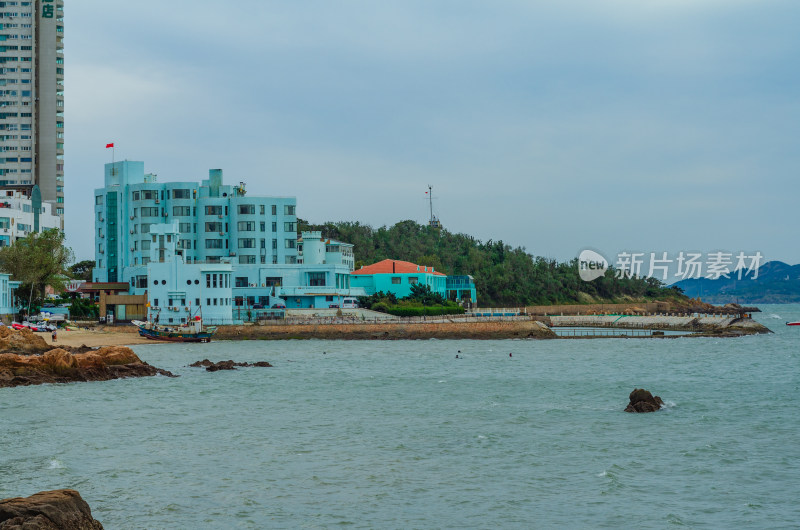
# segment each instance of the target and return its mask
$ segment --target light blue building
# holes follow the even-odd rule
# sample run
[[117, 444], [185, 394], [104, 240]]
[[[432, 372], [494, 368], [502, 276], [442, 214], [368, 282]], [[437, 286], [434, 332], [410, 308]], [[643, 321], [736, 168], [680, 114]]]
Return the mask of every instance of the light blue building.
[[16, 311], [15, 302], [15, 292], [22, 283], [19, 281], [12, 281], [9, 274], [4, 273], [0, 273], [0, 316], [4, 317], [13, 315]]
[[[244, 182], [234, 186], [222, 184], [222, 170], [210, 170], [208, 179], [201, 182], [179, 182], [159, 183], [156, 174], [145, 174], [143, 162], [125, 161], [105, 165], [105, 186], [95, 190], [95, 244], [96, 266], [92, 275], [95, 282], [124, 282], [130, 285], [129, 294], [145, 294], [152, 286], [148, 274], [148, 263], [162, 257], [151, 254], [153, 242], [151, 232], [159, 225], [177, 226], [175, 253], [185, 264], [219, 264], [225, 262], [231, 265], [233, 310], [285, 305], [289, 307], [328, 307], [341, 297], [364, 295], [363, 290], [349, 288], [349, 273], [352, 269], [352, 245], [336, 242], [329, 245], [316, 234], [311, 238], [314, 257], [304, 260], [297, 235], [296, 199], [292, 197], [251, 196], [246, 194]], [[157, 235], [168, 235], [162, 228]], [[203, 295], [200, 300], [216, 298]], [[320, 254], [319, 245], [325, 250]]]

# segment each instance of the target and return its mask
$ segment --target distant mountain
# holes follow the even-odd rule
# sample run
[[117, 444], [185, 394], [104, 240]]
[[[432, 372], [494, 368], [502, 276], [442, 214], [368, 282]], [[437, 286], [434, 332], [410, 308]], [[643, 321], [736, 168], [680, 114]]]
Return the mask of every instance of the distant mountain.
[[800, 303], [800, 265], [791, 265], [778, 261], [770, 261], [761, 266], [758, 270], [758, 274], [743, 275], [742, 279], [738, 280], [738, 273], [730, 273], [731, 279], [721, 278], [714, 280], [704, 278], [683, 280], [674, 284], [683, 290], [686, 295], [693, 298], [700, 297], [703, 301], [716, 304], [735, 303], [746, 304], [769, 303]]

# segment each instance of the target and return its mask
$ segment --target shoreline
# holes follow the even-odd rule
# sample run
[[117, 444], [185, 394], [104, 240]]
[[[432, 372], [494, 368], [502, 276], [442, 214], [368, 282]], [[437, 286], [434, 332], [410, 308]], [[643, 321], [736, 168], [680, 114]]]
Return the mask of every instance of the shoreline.
[[[718, 321], [717, 326], [709, 323], [687, 322], [674, 317], [659, 318], [647, 317], [626, 317], [624, 322], [608, 322], [607, 317], [597, 316], [577, 317], [551, 317], [546, 319], [546, 323], [532, 319], [524, 319], [472, 322], [459, 321], [413, 322], [391, 321], [369, 323], [331, 322], [284, 323], [265, 325], [241, 325], [219, 326], [213, 341], [240, 340], [425, 340], [429, 339], [454, 340], [549, 339], [620, 338], [614, 335], [557, 336], [547, 324], [554, 324], [558, 327], [588, 326], [601, 328], [634, 329], [645, 327], [655, 330], [693, 331], [680, 337], [731, 337], [754, 334], [772, 333], [766, 327], [752, 320], [740, 321]], [[76, 347], [131, 346], [146, 344], [164, 344], [170, 342], [149, 339], [139, 336], [134, 325], [120, 325], [93, 329], [59, 330], [57, 340], [53, 343], [50, 333], [34, 332], [53, 347], [66, 346]], [[634, 338], [667, 338], [671, 336], [648, 335]]]

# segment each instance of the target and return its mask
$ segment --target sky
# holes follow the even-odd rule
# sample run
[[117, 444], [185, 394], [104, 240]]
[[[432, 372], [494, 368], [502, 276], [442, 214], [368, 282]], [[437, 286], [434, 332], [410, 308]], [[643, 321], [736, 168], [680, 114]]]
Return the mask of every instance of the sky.
[[800, 263], [797, 239], [800, 156], [800, 2], [761, 0], [382, 1], [240, 0], [225, 3], [203, 0], [75, 0], [65, 5], [65, 229], [77, 260], [93, 258], [93, 190], [103, 186], [103, 165], [112, 159], [106, 143], [115, 142], [116, 159], [141, 160], [162, 182], [204, 180], [210, 168], [223, 168], [226, 183], [246, 182], [248, 194], [297, 197], [298, 216], [311, 222], [356, 221], [377, 227], [408, 219], [424, 223], [428, 218], [427, 186], [433, 186], [434, 211], [448, 231], [523, 247], [531, 254], [566, 260], [588, 247], [600, 251], [610, 262], [618, 252], [761, 252], [766, 259]]

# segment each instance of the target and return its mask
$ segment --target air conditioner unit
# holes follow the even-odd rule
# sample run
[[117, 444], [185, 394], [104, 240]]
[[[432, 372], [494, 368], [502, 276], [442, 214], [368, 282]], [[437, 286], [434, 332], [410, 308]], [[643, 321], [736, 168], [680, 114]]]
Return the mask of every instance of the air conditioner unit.
[[130, 216], [130, 220], [134, 220], [135, 218], [135, 216]]
[[156, 198], [155, 200], [155, 204], [159, 204], [160, 202], [160, 200]]
[[135, 232], [132, 228], [130, 231], [130, 234], [134, 234]]
[[221, 231], [220, 230], [219, 235], [224, 235], [224, 233], [225, 232]]
[[218, 218], [222, 219], [224, 217], [222, 216], [224, 215], [220, 214], [219, 213]]
[[236, 256], [236, 252], [229, 252], [229, 256]]
[[163, 212], [162, 214], [165, 218], [166, 216], [167, 218], [168, 214], [167, 212]]

